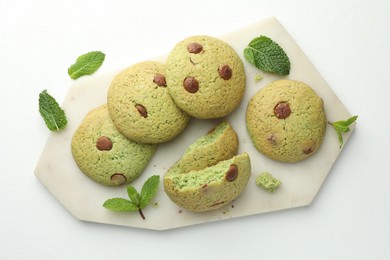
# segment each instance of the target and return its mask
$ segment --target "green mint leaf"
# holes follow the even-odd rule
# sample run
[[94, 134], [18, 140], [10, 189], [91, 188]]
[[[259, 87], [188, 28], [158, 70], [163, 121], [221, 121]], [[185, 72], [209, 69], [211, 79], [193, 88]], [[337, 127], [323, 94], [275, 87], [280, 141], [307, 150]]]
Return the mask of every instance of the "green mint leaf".
[[154, 175], [149, 178], [148, 179], [144, 184], [142, 188], [140, 196], [141, 198], [140, 204], [139, 206], [141, 209], [147, 206], [155, 195], [157, 193], [158, 187], [160, 180], [158, 175]]
[[349, 126], [350, 125], [357, 120], [358, 116], [354, 116], [346, 120], [346, 124]]
[[73, 79], [76, 79], [82, 76], [86, 75], [90, 75], [94, 73], [102, 64], [105, 58], [105, 54], [99, 51], [93, 51], [82, 55], [78, 57], [75, 63], [68, 68], [68, 72], [69, 76]]
[[109, 199], [104, 202], [103, 207], [115, 211], [126, 212], [133, 211], [137, 211], [139, 210], [138, 206], [133, 204], [131, 201], [121, 198], [111, 198], [113, 199]]
[[127, 188], [127, 192], [130, 199], [135, 205], [139, 206], [140, 202], [140, 196], [139, 194], [133, 186], [128, 186]]
[[254, 65], [258, 68], [264, 71], [274, 73], [281, 75], [288, 75], [290, 71], [290, 62], [288, 57], [282, 48], [275, 42], [271, 39], [265, 36], [261, 36], [253, 39], [244, 50], [244, 56], [247, 61]]
[[50, 131], [58, 131], [64, 129], [67, 124], [67, 119], [65, 113], [61, 108], [56, 100], [49, 94], [48, 94], [47, 90], [43, 90], [39, 95], [39, 111], [45, 123]]
[[103, 205], [105, 208], [116, 211], [138, 211], [143, 220], [145, 217], [141, 209], [146, 207], [150, 202], [155, 195], [157, 191], [160, 179], [158, 175], [154, 175], [147, 179], [142, 188], [140, 195], [137, 191], [133, 186], [127, 186], [127, 193], [130, 199], [130, 200], [125, 199], [121, 198], [114, 198], [106, 200]]
[[350, 131], [350, 130], [349, 126], [354, 122], [357, 120], [358, 116], [354, 116], [346, 120], [331, 122], [328, 123], [333, 126], [333, 127], [336, 131], [340, 145], [340, 149], [342, 147], [343, 143], [343, 139], [342, 134]]
[[339, 148], [341, 148], [343, 144], [343, 139], [342, 134], [343, 132], [342, 131], [338, 131], [336, 130], [338, 138], [340, 144]]

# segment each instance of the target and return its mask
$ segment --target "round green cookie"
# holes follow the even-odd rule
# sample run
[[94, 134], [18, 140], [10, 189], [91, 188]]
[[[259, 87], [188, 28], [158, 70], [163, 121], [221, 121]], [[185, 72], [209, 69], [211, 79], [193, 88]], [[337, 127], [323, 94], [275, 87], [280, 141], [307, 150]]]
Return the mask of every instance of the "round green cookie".
[[137, 142], [146, 143], [161, 143], [171, 140], [183, 131], [189, 120], [189, 116], [175, 105], [167, 89], [163, 64], [157, 62], [145, 61], [134, 65], [120, 72], [113, 80], [108, 90], [107, 103], [110, 115], [114, 123], [120, 132], [126, 137]]
[[170, 94], [177, 105], [191, 116], [202, 119], [220, 118], [227, 115], [240, 105], [245, 88], [246, 78], [243, 63], [233, 48], [223, 41], [209, 36], [192, 36], [178, 43], [169, 54], [165, 66], [165, 73]]
[[143, 144], [137, 143], [126, 138], [117, 130], [109, 116], [107, 106], [103, 105], [90, 111], [85, 117], [82, 122], [73, 135], [71, 145], [71, 151], [74, 159], [81, 171], [93, 180], [106, 185], [113, 186], [131, 182], [141, 174], [147, 165], [156, 150], [156, 144]]
[[308, 86], [302, 82], [289, 80], [279, 80], [270, 84], [263, 88], [254, 95], [248, 104], [246, 115], [246, 123], [249, 134], [256, 149], [272, 159], [284, 162], [296, 162], [304, 159], [314, 154], [319, 148], [322, 143], [324, 136], [327, 122], [322, 99]]

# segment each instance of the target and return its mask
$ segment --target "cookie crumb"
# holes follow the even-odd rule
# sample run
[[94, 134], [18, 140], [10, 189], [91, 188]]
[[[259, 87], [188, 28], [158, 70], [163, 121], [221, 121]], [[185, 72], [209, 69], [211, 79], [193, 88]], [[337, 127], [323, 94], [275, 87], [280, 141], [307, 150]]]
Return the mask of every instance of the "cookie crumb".
[[261, 74], [257, 74], [257, 76], [256, 74], [254, 78], [255, 82], [257, 82], [263, 79], [263, 76]]
[[273, 177], [270, 173], [266, 172], [262, 172], [256, 179], [256, 185], [257, 185], [262, 188], [271, 193], [273, 193], [277, 190], [281, 183], [281, 181]]

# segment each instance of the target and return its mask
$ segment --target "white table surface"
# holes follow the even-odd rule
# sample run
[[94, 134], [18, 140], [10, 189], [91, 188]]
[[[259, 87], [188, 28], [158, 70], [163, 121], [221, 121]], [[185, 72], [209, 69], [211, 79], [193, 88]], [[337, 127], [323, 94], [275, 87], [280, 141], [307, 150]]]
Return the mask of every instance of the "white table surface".
[[[390, 74], [390, 2], [386, 0], [362, 1], [281, 1], [170, 1], [16, 1], [0, 0], [0, 69], [1, 73], [0, 132], [1, 139], [0, 150], [0, 259], [225, 259], [368, 259], [390, 259], [390, 170], [388, 165], [390, 118], [390, 86], [386, 79]], [[67, 74], [67, 69], [78, 55], [93, 50], [102, 50], [107, 57], [98, 73], [105, 73], [168, 52], [177, 41], [194, 34], [220, 35], [270, 16], [275, 16], [290, 33], [351, 113], [359, 115], [357, 126], [313, 203], [305, 207], [164, 231], [156, 231], [83, 222], [76, 219], [49, 193], [33, 174], [35, 166], [49, 134], [38, 112], [38, 95], [45, 88], [61, 103], [72, 81]]]

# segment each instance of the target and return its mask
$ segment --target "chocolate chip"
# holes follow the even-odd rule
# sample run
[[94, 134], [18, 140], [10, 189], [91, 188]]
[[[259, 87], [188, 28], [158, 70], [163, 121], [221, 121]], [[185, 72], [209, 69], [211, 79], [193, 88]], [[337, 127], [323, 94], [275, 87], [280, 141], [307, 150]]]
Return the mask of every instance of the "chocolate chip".
[[285, 119], [286, 118], [290, 115], [291, 111], [291, 110], [287, 102], [279, 102], [274, 108], [274, 114], [275, 114], [277, 118], [281, 119]]
[[164, 75], [159, 73], [158, 73], [154, 76], [154, 80], [153, 81], [159, 86], [166, 87], [166, 80]]
[[123, 174], [119, 173], [114, 173], [116, 174], [113, 174], [110, 178], [113, 183], [117, 185], [119, 185], [124, 183], [128, 180], [127, 179]]
[[186, 77], [183, 82], [183, 85], [186, 90], [190, 93], [196, 93], [199, 89], [199, 84], [197, 80], [193, 77]]
[[147, 112], [146, 108], [142, 105], [138, 104], [135, 105], [137, 106], [135, 106], [138, 111], [142, 117], [146, 118], [147, 116]]
[[218, 72], [221, 78], [225, 80], [229, 80], [232, 76], [232, 70], [229, 65], [223, 65], [218, 68]]
[[111, 140], [107, 137], [105, 136], [100, 137], [97, 141], [96, 144], [97, 149], [101, 151], [108, 151], [112, 149], [112, 144]]
[[307, 147], [302, 150], [304, 154], [309, 154], [313, 152], [313, 148], [310, 146], [311, 147]]
[[203, 46], [201, 44], [194, 42], [196, 43], [191, 43], [187, 45], [187, 49], [189, 53], [193, 53], [196, 54], [200, 53], [203, 49]]
[[225, 174], [225, 179], [230, 182], [234, 181], [237, 178], [238, 174], [238, 169], [236, 165], [232, 164], [233, 165], [230, 165], [229, 169]]
[[272, 133], [268, 135], [267, 139], [271, 144], [276, 145], [276, 135], [273, 133]]

